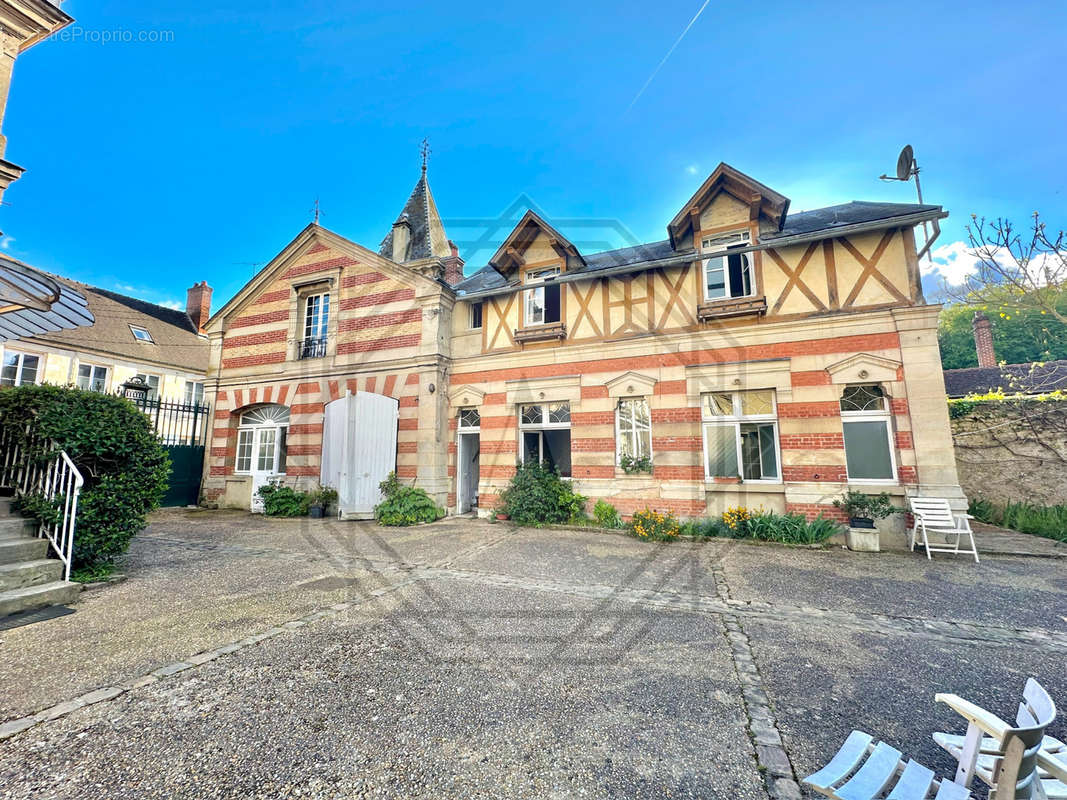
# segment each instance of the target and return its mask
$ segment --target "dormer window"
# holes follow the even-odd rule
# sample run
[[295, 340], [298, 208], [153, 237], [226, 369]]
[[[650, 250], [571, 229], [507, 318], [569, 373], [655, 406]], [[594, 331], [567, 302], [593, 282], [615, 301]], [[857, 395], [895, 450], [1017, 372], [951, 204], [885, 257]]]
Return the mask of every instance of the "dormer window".
[[145, 327], [130, 324], [129, 327], [135, 339], [142, 342], [153, 343], [154, 341], [149, 331]]
[[704, 238], [702, 242], [702, 251], [712, 255], [704, 260], [704, 294], [705, 300], [746, 297], [754, 295], [754, 278], [752, 272], [752, 262], [750, 253], [735, 252], [751, 245], [751, 234], [747, 231], [737, 231]]
[[554, 280], [560, 273], [560, 267], [553, 267], [526, 271], [523, 284], [534, 287], [524, 291], [525, 325], [539, 325], [559, 322], [561, 318], [560, 285]]

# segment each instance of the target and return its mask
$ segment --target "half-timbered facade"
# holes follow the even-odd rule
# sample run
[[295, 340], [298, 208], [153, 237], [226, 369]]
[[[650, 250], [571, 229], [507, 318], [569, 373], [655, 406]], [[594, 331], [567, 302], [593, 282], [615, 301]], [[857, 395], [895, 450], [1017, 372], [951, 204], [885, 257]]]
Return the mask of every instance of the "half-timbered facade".
[[937, 308], [922, 297], [913, 227], [946, 214], [938, 206], [854, 203], [790, 215], [788, 199], [727, 165], [720, 165], [669, 223], [664, 241], [602, 253], [584, 253], [540, 216], [528, 212], [485, 266], [461, 279], [462, 264], [447, 239], [424, 176], [377, 253], [312, 224], [208, 323], [217, 378], [215, 441], [205, 483], [206, 497], [246, 506], [252, 484], [245, 451], [254, 441], [240, 432], [243, 413], [267, 403], [288, 410], [283, 471], [287, 478], [312, 483], [320, 477], [323, 407], [350, 389], [398, 398], [397, 474], [423, 487], [453, 511], [489, 510], [521, 460], [548, 460], [592, 499], [607, 498], [625, 514], [647, 506], [691, 518], [738, 505], [833, 515], [832, 500], [850, 485], [903, 495], [911, 490], [962, 499], [955, 468], [936, 338]]

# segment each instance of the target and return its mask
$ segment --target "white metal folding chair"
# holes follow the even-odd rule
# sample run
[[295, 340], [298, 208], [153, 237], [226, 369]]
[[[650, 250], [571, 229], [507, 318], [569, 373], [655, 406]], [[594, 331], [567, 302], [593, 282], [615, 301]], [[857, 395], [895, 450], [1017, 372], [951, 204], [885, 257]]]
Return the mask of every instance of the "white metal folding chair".
[[[971, 518], [968, 514], [954, 515], [948, 500], [943, 498], [911, 497], [909, 502], [914, 521], [910, 534], [910, 547], [913, 551], [916, 543], [921, 542], [929, 559], [934, 551], [958, 554], [972, 554], [977, 564], [979, 559], [973, 533], [969, 522]], [[961, 541], [964, 536], [969, 537], [970, 549], [961, 549]], [[931, 535], [938, 538], [931, 544]]]

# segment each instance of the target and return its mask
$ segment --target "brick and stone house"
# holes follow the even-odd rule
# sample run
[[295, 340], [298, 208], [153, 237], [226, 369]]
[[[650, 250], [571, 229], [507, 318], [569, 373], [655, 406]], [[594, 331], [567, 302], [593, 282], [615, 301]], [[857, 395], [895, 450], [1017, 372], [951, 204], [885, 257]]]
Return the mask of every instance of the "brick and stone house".
[[215, 428], [203, 486], [207, 499], [247, 509], [256, 475], [276, 474], [295, 484], [316, 484], [321, 476], [325, 406], [352, 391], [396, 398], [396, 472], [454, 511], [490, 510], [520, 460], [542, 459], [554, 465], [591, 499], [607, 498], [625, 514], [648, 505], [692, 518], [739, 505], [833, 515], [832, 500], [849, 485], [899, 495], [917, 492], [963, 500], [955, 468], [936, 333], [938, 307], [923, 300], [913, 227], [947, 215], [939, 206], [856, 202], [791, 215], [787, 197], [722, 163], [679, 209], [661, 241], [600, 253], [584, 253], [543, 218], [528, 212], [485, 266], [466, 271], [445, 233], [424, 172], [398, 220], [375, 252], [312, 223], [208, 321]]

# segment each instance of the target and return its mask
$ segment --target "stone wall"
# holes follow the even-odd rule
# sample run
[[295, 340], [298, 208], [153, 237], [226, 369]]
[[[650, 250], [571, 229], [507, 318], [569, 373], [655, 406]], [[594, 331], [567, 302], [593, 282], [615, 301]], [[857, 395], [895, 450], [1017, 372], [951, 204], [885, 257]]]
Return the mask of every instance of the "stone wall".
[[1041, 504], [1067, 503], [1067, 400], [988, 401], [971, 404], [967, 401], [956, 401], [952, 426], [958, 471], [962, 487], [969, 498], [980, 497], [1000, 502], [1026, 500]]

